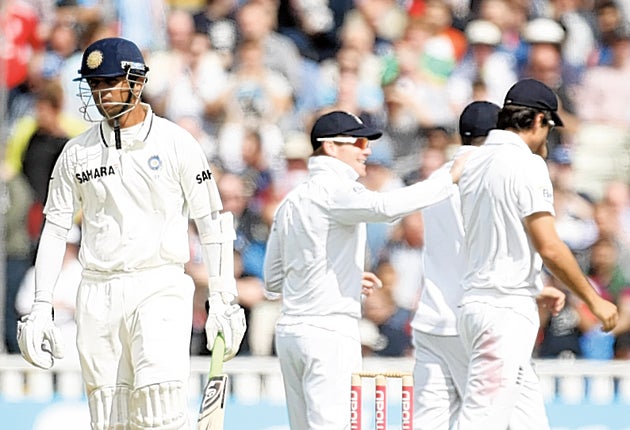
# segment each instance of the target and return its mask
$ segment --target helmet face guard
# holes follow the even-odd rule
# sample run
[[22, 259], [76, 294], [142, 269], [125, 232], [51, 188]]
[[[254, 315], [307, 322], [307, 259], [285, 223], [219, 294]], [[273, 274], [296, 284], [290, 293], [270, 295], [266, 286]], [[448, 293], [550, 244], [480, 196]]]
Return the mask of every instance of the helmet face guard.
[[[97, 108], [101, 115], [110, 120], [120, 117], [133, 109], [139, 103], [146, 80], [146, 75], [149, 69], [145, 64], [142, 54], [137, 46], [131, 41], [121, 38], [105, 38], [92, 43], [84, 52], [79, 72], [80, 76], [74, 80], [79, 82], [79, 95], [84, 106], [79, 110], [87, 121], [96, 122], [102, 118], [95, 118], [93, 106]], [[114, 87], [107, 88], [90, 86], [91, 80], [108, 80], [123, 77], [127, 84], [125, 88], [117, 83]], [[111, 91], [128, 91], [128, 96], [123, 102], [103, 102], [103, 95]], [[110, 114], [102, 107], [116, 105], [122, 107], [114, 114]]]
[[[102, 119], [98, 117], [94, 117], [94, 107], [97, 107], [99, 113], [108, 120], [112, 120], [120, 117], [133, 109], [140, 101], [146, 80], [144, 72], [140, 73], [136, 70], [129, 69], [125, 75], [121, 75], [127, 83], [126, 87], [118, 85], [111, 87], [101, 87], [92, 89], [90, 85], [90, 79], [96, 79], [96, 77], [90, 78], [82, 78], [79, 82], [79, 96], [83, 105], [79, 110], [86, 121], [93, 122], [97, 122]], [[128, 92], [128, 96], [122, 101], [110, 102], [112, 101], [103, 102], [103, 94], [111, 91]], [[102, 107], [107, 105], [111, 106], [114, 105], [122, 107], [117, 113], [111, 115]]]

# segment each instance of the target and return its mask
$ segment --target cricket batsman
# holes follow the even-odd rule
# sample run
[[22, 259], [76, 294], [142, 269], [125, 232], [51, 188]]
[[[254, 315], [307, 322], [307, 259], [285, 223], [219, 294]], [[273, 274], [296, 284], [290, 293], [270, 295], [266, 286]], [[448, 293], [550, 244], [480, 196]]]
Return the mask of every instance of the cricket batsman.
[[[120, 429], [188, 430], [187, 383], [189, 376], [189, 347], [192, 323], [193, 281], [184, 273], [183, 264], [189, 259], [188, 222], [191, 217], [198, 228], [209, 277], [209, 312], [206, 325], [208, 348], [212, 349], [217, 334], [222, 332], [226, 345], [225, 361], [237, 354], [245, 329], [244, 311], [234, 301], [237, 295], [233, 271], [233, 241], [235, 236], [231, 214], [224, 213], [214, 178], [200, 145], [189, 133], [173, 123], [154, 114], [150, 106], [140, 100], [149, 70], [140, 51], [131, 41], [120, 38], [106, 38], [94, 42], [84, 52], [78, 79], [85, 118], [97, 124], [66, 144], [53, 170], [44, 212], [46, 218], [35, 263], [36, 291], [31, 311], [18, 325], [18, 341], [23, 358], [35, 366], [49, 370], [57, 359], [63, 357], [63, 347], [53, 320], [52, 302], [55, 284], [61, 269], [66, 237], [76, 215], [80, 212], [82, 236], [79, 258], [84, 268], [77, 298], [77, 344], [93, 430]], [[95, 106], [102, 118], [90, 118]]]

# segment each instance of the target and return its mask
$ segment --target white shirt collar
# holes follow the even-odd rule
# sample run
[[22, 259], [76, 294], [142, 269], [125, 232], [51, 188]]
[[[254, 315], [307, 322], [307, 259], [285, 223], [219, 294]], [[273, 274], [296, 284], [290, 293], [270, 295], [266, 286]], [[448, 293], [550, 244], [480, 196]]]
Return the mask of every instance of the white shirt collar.
[[532, 152], [528, 145], [525, 142], [519, 135], [515, 133], [510, 131], [497, 129], [492, 129], [489, 133], [484, 145], [490, 145], [507, 144], [512, 145], [526, 151], [531, 154]]
[[330, 156], [319, 155], [321, 156], [315, 156], [310, 158], [308, 164], [308, 168], [311, 176], [323, 173], [333, 173], [339, 176], [355, 181], [359, 178], [359, 174], [350, 166], [344, 162]]

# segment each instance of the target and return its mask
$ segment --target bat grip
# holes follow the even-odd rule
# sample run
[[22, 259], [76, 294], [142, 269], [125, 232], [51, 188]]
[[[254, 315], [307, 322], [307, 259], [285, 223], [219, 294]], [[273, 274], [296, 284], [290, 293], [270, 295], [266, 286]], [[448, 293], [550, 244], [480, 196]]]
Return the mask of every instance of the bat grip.
[[223, 364], [225, 353], [225, 341], [222, 334], [220, 332], [215, 339], [212, 351], [211, 352], [211, 358], [210, 371], [209, 376], [212, 377], [221, 375], [223, 372]]

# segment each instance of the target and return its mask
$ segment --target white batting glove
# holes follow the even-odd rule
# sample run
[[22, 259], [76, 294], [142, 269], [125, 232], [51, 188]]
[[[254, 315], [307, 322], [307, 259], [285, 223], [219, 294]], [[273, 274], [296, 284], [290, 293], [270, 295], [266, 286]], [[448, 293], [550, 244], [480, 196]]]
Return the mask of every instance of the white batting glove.
[[32, 307], [30, 314], [26, 315], [18, 322], [17, 331], [17, 338], [20, 351], [25, 360], [37, 367], [44, 369], [49, 369], [53, 366], [55, 358], [60, 359], [64, 357], [64, 348], [59, 329], [53, 324], [52, 308], [52, 304], [45, 302], [35, 302]]
[[208, 315], [205, 327], [207, 342], [207, 348], [210, 352], [213, 347], [215, 339], [218, 333], [222, 333], [225, 340], [226, 347], [224, 361], [232, 359], [237, 353], [244, 336], [246, 327], [246, 323], [244, 310], [237, 304], [231, 304], [234, 297], [231, 293], [211, 293], [208, 302]]

